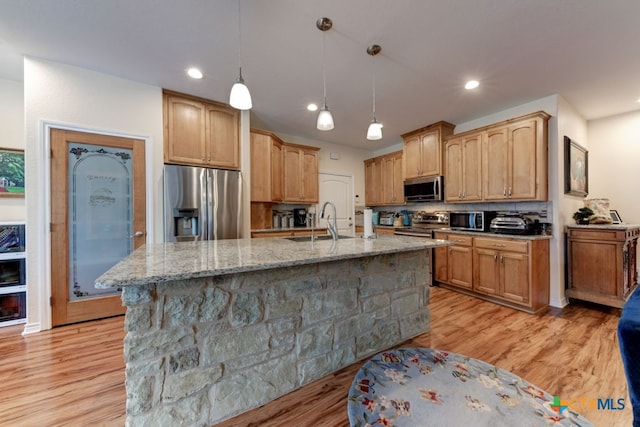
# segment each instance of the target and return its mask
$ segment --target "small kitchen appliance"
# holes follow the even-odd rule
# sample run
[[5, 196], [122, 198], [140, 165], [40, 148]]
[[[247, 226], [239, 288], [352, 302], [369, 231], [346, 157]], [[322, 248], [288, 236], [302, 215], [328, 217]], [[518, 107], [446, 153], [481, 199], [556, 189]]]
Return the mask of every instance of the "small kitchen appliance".
[[295, 208], [296, 209], [293, 209], [294, 227], [305, 227], [307, 224], [307, 210], [304, 208]]
[[451, 229], [459, 230], [474, 231], [489, 232], [491, 222], [498, 214], [497, 212], [489, 211], [454, 211], [449, 213], [449, 224]]
[[501, 212], [491, 221], [490, 228], [490, 232], [505, 234], [536, 234], [536, 224], [528, 217], [516, 212]]

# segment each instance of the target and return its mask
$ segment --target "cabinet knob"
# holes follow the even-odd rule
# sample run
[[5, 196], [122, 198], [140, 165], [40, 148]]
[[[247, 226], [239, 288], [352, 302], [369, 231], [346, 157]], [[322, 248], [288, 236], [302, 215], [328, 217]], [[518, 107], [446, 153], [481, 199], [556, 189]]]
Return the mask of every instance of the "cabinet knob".
[[512, 189], [513, 188], [509, 187], [508, 195], [510, 199], [512, 195]]
[[503, 190], [503, 197], [505, 198], [507, 197], [507, 193], [506, 186]]

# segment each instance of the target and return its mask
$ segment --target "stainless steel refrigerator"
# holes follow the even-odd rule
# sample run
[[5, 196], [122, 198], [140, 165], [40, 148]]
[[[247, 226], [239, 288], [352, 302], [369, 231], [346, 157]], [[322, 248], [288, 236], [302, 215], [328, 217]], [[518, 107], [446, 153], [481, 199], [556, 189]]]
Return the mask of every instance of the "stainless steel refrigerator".
[[226, 239], [239, 238], [241, 233], [241, 194], [242, 180], [240, 172], [198, 167], [171, 165], [165, 165], [164, 172], [164, 204], [165, 242]]

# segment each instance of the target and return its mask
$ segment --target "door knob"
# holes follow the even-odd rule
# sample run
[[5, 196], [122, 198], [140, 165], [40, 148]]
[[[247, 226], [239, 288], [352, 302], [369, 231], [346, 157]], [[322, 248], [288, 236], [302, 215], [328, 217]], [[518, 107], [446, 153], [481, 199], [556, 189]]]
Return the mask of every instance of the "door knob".
[[145, 235], [145, 233], [141, 231], [138, 231], [134, 233], [134, 237], [141, 237]]

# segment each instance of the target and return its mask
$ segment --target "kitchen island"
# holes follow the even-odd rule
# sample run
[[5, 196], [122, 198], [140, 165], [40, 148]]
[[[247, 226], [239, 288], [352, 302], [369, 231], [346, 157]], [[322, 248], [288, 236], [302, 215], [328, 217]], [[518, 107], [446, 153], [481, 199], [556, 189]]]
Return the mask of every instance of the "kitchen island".
[[224, 240], [146, 245], [140, 248], [96, 280], [96, 286], [101, 288], [122, 287], [122, 301], [126, 307], [124, 353], [126, 365], [127, 425], [181, 425], [208, 426], [265, 403], [346, 366], [429, 330], [429, 286], [431, 282], [431, 248], [452, 244], [444, 241], [397, 236], [381, 236], [376, 239], [347, 238], [336, 241], [294, 241], [284, 238]]

